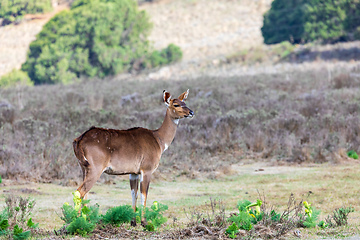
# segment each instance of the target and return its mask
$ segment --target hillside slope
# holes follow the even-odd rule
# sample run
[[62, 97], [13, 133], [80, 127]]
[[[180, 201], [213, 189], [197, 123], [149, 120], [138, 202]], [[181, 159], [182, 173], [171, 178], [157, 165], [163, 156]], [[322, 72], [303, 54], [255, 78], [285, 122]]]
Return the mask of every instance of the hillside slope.
[[[154, 44], [157, 49], [165, 47], [170, 43], [174, 43], [180, 46], [184, 50], [183, 62], [204, 60], [230, 54], [240, 49], [247, 48], [262, 43], [260, 28], [262, 24], [262, 15], [270, 6], [271, 0], [185, 0], [161, 0], [153, 3], [143, 4], [140, 8], [148, 12], [154, 24], [154, 27], [150, 39]], [[67, 6], [57, 6], [53, 13], [35, 17], [31, 16], [28, 20], [18, 25], [0, 27], [0, 76], [10, 71], [14, 68], [20, 68], [21, 64], [26, 61], [26, 53], [30, 44], [35, 38], [36, 34], [40, 32], [44, 24], [57, 12], [63, 10]]]
[[145, 4], [140, 7], [147, 11], [150, 15], [154, 24], [154, 28], [150, 37], [156, 48], [165, 48], [170, 42], [180, 46], [184, 52], [184, 56], [183, 61], [202, 60], [231, 54], [242, 49], [247, 49], [253, 46], [262, 44], [263, 40], [260, 29], [262, 25], [263, 18], [263, 14], [270, 6], [272, 0], [190, 0], [170, 0], [166, 1], [160, 1], [156, 4]]

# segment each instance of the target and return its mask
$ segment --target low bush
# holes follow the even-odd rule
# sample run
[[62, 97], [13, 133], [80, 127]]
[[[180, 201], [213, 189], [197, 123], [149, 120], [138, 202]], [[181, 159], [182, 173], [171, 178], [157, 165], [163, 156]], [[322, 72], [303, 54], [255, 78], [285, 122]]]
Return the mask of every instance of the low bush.
[[147, 222], [145, 229], [148, 231], [155, 231], [163, 224], [167, 221], [167, 218], [163, 216], [163, 214], [167, 209], [168, 211], [168, 206], [157, 202], [158, 201], [154, 201], [153, 206], [152, 204], [151, 208], [145, 208], [144, 211], [144, 216]]
[[333, 213], [326, 218], [326, 226], [331, 227], [335, 227], [344, 226], [348, 224], [348, 215], [356, 210], [352, 207], [343, 207], [334, 210]]
[[145, 60], [145, 67], [148, 68], [152, 68], [161, 66], [165, 65], [179, 61], [182, 57], [182, 53], [181, 49], [177, 46], [173, 44], [169, 44], [168, 47], [162, 50], [158, 51], [156, 50], [149, 55]]
[[125, 205], [123, 206], [119, 206], [108, 209], [105, 215], [102, 216], [102, 223], [107, 224], [118, 226], [125, 223], [130, 223], [133, 218], [135, 218], [135, 214], [134, 211], [130, 205]]
[[17, 86], [33, 86], [33, 83], [27, 74], [27, 73], [20, 70], [14, 70], [9, 73], [2, 76], [1, 75], [0, 82], [0, 88], [14, 87]]

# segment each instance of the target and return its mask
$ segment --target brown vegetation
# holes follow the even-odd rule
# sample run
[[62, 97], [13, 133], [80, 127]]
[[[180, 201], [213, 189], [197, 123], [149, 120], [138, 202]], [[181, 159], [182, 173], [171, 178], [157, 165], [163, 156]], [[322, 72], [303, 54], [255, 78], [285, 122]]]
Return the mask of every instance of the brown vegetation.
[[228, 166], [249, 157], [256, 159], [264, 158], [270, 161], [281, 163], [292, 162], [296, 163], [311, 162], [319, 163], [329, 161], [335, 162], [347, 159], [343, 151], [352, 150], [359, 151], [360, 141], [359, 135], [360, 129], [358, 82], [359, 67], [355, 67], [347, 73], [341, 73], [341, 69], [333, 69], [329, 80], [329, 70], [321, 68], [309, 71], [297, 70], [282, 73], [232, 77], [204, 77], [176, 82], [167, 80], [152, 82], [137, 80], [123, 80], [109, 79], [105, 81], [97, 80], [66, 86], [42, 86], [27, 88], [4, 89], [0, 90], [1, 101], [9, 103], [14, 109], [16, 119], [1, 125], [0, 139], [2, 146], [0, 150], [0, 175], [5, 178], [18, 179], [24, 178], [35, 181], [46, 181], [60, 180], [64, 185], [80, 179], [80, 169], [71, 148], [72, 140], [93, 125], [108, 128], [125, 129], [138, 126], [155, 129], [160, 126], [164, 116], [164, 108], [161, 97], [162, 90], [167, 89], [177, 93], [189, 88], [192, 96], [188, 103], [197, 114], [191, 121], [181, 122], [174, 142], [163, 156], [156, 177], [166, 176], [172, 178], [183, 176], [194, 178], [205, 176], [212, 178], [218, 177], [221, 171], [229, 173]]

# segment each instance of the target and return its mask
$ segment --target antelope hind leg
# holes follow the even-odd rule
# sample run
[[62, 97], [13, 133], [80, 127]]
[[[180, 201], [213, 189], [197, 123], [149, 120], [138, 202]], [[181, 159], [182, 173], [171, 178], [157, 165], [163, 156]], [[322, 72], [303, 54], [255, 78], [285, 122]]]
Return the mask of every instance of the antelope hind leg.
[[[140, 182], [140, 187], [141, 199], [141, 203], [145, 209], [146, 205], [147, 197], [149, 186], [151, 179], [151, 172], [143, 173], [142, 171], [142, 174]], [[142, 226], [145, 227], [147, 224], [146, 220], [144, 217], [141, 221]]]
[[[132, 199], [132, 206], [134, 210], [135, 213], [136, 211], [136, 207], [137, 195], [139, 183], [139, 174], [130, 174], [129, 179], [130, 179], [130, 183]], [[131, 226], [136, 226], [136, 216], [131, 222]]]

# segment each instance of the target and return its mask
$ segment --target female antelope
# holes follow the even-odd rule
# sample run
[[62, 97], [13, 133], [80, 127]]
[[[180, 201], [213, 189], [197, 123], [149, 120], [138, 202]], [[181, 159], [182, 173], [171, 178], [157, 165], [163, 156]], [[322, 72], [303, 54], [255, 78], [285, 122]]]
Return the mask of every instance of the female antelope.
[[[136, 211], [136, 205], [138, 186], [140, 180], [141, 205], [146, 206], [147, 195], [152, 173], [156, 170], [159, 164], [162, 153], [167, 149], [174, 139], [179, 120], [183, 118], [193, 118], [194, 112], [188, 108], [184, 102], [188, 96], [189, 90], [183, 93], [177, 99], [171, 99], [170, 93], [164, 90], [163, 95], [163, 99], [167, 107], [165, 118], [160, 128], [156, 130], [151, 130], [139, 127], [126, 130], [107, 129], [92, 127], [74, 140], [73, 145], [74, 151], [83, 172], [83, 182], [78, 189], [81, 198], [84, 198], [103, 172], [113, 175], [122, 175], [129, 174], [132, 199], [132, 208]], [[136, 225], [134, 221], [131, 224]]]

